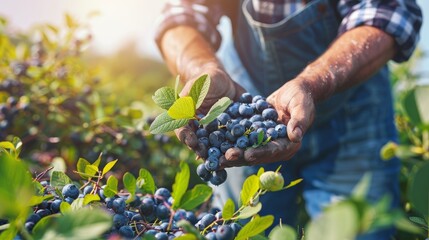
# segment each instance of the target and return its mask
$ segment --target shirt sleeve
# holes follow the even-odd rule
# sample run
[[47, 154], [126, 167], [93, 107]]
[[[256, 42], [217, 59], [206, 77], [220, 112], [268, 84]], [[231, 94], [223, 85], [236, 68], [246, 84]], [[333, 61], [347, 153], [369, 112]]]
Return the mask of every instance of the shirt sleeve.
[[398, 51], [393, 58], [394, 61], [401, 62], [408, 60], [411, 56], [416, 46], [419, 39], [419, 33], [422, 22], [422, 14], [421, 10], [414, 0], [366, 0], [362, 1], [350, 0], [340, 0], [338, 6], [338, 11], [343, 18], [339, 30], [339, 35], [349, 30], [362, 25], [372, 26], [380, 29], [394, 37], [398, 47]]
[[157, 32], [155, 34], [155, 40], [159, 46], [163, 35], [167, 30], [180, 25], [184, 25], [192, 27], [199, 31], [215, 49], [218, 49], [221, 43], [221, 36], [216, 28], [223, 14], [222, 4], [220, 4], [218, 0], [168, 0], [158, 20]]

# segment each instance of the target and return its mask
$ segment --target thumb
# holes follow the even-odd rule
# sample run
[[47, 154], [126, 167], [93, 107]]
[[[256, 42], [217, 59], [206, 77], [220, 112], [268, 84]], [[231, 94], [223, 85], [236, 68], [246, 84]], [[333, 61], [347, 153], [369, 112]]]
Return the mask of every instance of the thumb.
[[308, 107], [303, 105], [299, 105], [290, 110], [290, 120], [288, 121], [287, 128], [287, 134], [290, 140], [291, 141], [296, 143], [301, 142], [302, 139], [304, 134], [312, 123], [314, 116], [314, 106], [312, 107]]

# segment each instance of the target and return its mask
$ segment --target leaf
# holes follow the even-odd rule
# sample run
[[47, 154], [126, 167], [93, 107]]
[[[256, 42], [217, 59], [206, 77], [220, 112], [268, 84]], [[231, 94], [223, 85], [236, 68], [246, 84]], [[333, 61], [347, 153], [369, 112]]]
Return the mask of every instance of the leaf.
[[54, 196], [53, 195], [39, 196], [34, 195], [30, 198], [29, 205], [29, 206], [33, 206], [37, 205], [41, 203], [45, 200], [48, 200], [54, 198]]
[[69, 14], [65, 14], [65, 20], [68, 27], [69, 28], [73, 28], [77, 27], [77, 24], [74, 18]]
[[194, 209], [203, 203], [209, 200], [212, 194], [212, 188], [204, 184], [198, 184], [194, 186], [192, 190], [188, 190], [183, 196], [181, 200], [179, 208], [186, 210], [190, 210]]
[[265, 171], [263, 167], [260, 167], [257, 173], [257, 176], [260, 177], [264, 172]]
[[257, 214], [262, 208], [262, 204], [260, 202], [253, 206], [247, 206], [240, 210], [238, 217], [238, 219], [246, 219], [251, 217]]
[[101, 237], [103, 233], [110, 229], [112, 222], [111, 216], [107, 213], [100, 209], [91, 209], [83, 208], [78, 211], [71, 211], [61, 216], [48, 218], [47, 222], [40, 227], [37, 227], [33, 233], [35, 239], [53, 240], [56, 239], [78, 239], [83, 240], [96, 239]]
[[177, 75], [175, 82], [175, 87], [174, 92], [175, 100], [177, 100], [179, 95], [179, 91], [178, 89], [180, 81], [180, 75]]
[[0, 232], [0, 239], [5, 240], [11, 240], [16, 239], [17, 233], [18, 233], [18, 229], [14, 226], [10, 225], [9, 226], [5, 231]]
[[108, 178], [106, 186], [103, 190], [106, 197], [112, 197], [116, 195], [118, 191], [118, 180], [112, 175]]
[[185, 234], [179, 236], [173, 239], [178, 240], [197, 240], [198, 238], [193, 234], [189, 233], [185, 233]]
[[103, 167], [102, 176], [103, 176], [112, 169], [118, 160], [116, 160], [118, 159], [114, 160], [106, 164], [104, 168]]
[[297, 179], [292, 181], [285, 187], [282, 189], [287, 189], [292, 187], [298, 184], [304, 180], [301, 178]]
[[296, 240], [297, 238], [297, 234], [295, 230], [291, 227], [287, 225], [278, 225], [270, 232], [269, 237], [270, 240], [276, 240], [280, 239], [287, 240]]
[[195, 104], [192, 98], [188, 96], [184, 97], [181, 97], [175, 101], [171, 107], [169, 108], [167, 112], [169, 116], [173, 119], [192, 119], [195, 115]]
[[345, 202], [340, 202], [326, 209], [319, 217], [314, 219], [310, 223], [307, 227], [306, 236], [308, 240], [320, 240], [320, 236], [324, 236], [324, 239], [335, 240], [354, 239], [358, 232], [359, 226], [359, 216], [356, 207], [350, 202], [343, 201]]
[[139, 176], [137, 179], [136, 185], [143, 193], [154, 194], [156, 187], [153, 177], [149, 171], [143, 168], [139, 170]]
[[99, 170], [97, 166], [91, 165], [87, 165], [85, 168], [85, 174], [91, 175], [95, 175]]
[[178, 97], [175, 94], [175, 90], [169, 87], [162, 87], [156, 91], [152, 97], [153, 101], [160, 107], [166, 110], [168, 110], [173, 104]]
[[264, 137], [264, 133], [265, 132], [261, 131], [258, 133], [257, 140], [257, 146], [260, 146], [262, 144]]
[[67, 202], [63, 201], [62, 203], [61, 201], [60, 208], [60, 212], [63, 213], [63, 214], [72, 210], [71, 205]]
[[50, 180], [50, 185], [54, 187], [62, 188], [64, 186], [72, 183], [72, 181], [64, 172], [58, 171], [53, 171]]
[[210, 109], [206, 116], [200, 120], [200, 124], [202, 124], [204, 125], [209, 123], [216, 119], [219, 115], [225, 111], [232, 102], [228, 97], [224, 97], [220, 99], [210, 108]]
[[222, 211], [222, 217], [224, 220], [228, 220], [232, 218], [234, 214], [235, 210], [235, 205], [232, 199], [229, 198], [225, 203], [225, 204]]
[[74, 200], [71, 205], [71, 210], [73, 211], [80, 210], [84, 205], [84, 199], [82, 198], [78, 198]]
[[427, 216], [429, 209], [429, 190], [428, 186], [429, 180], [429, 162], [424, 162], [419, 165], [410, 175], [410, 179], [408, 183], [408, 198], [410, 202], [413, 209], [417, 211], [423, 216]]
[[133, 195], [135, 194], [136, 190], [136, 179], [131, 173], [127, 172], [123, 175], [123, 183], [125, 187], [128, 191], [130, 193]]
[[[83, 158], [79, 158], [77, 163], [76, 170], [77, 168], [77, 172], [84, 173], [85, 173], [86, 167], [87, 166], [91, 164], [87, 161], [87, 160]], [[79, 175], [83, 178], [86, 178], [86, 175], [81, 174]]]
[[190, 176], [190, 172], [188, 164], [186, 162], [182, 161], [180, 164], [181, 171], [180, 172], [176, 174], [175, 181], [172, 187], [172, 191], [171, 195], [175, 201], [174, 202], [172, 206], [173, 209], [177, 209], [178, 206], [180, 206], [181, 200], [186, 191], [188, 187]]
[[98, 157], [94, 163], [92, 163], [92, 165], [97, 167], [98, 168], [100, 164], [102, 156], [102, 153], [100, 153]]
[[271, 226], [274, 220], [274, 218], [272, 215], [268, 215], [263, 217], [256, 216], [249, 222], [245, 225], [243, 227], [239, 232], [235, 239], [236, 240], [244, 240], [253, 236], [255, 236], [264, 231]]
[[191, 234], [197, 237], [198, 240], [206, 240], [200, 233], [192, 224], [185, 220], [181, 220], [177, 222], [177, 226], [183, 229], [183, 231], [187, 233], [187, 234]]
[[241, 204], [244, 205], [248, 205], [250, 201], [260, 188], [259, 183], [259, 177], [255, 175], [251, 175], [244, 181], [240, 195]]
[[10, 142], [6, 141], [2, 141], [1, 143], [0, 141], [0, 148], [15, 150], [15, 146]]
[[195, 104], [195, 108], [197, 109], [200, 107], [204, 100], [209, 90], [211, 80], [209, 76], [206, 74], [201, 76], [193, 83], [189, 95], [193, 100]]
[[189, 119], [173, 119], [169, 116], [167, 112], [164, 112], [155, 118], [155, 119], [152, 123], [149, 130], [151, 134], [158, 134], [168, 132], [184, 126], [188, 123]]
[[428, 225], [424, 219], [419, 217], [414, 216], [410, 216], [412, 217], [409, 217], [409, 220], [413, 222], [422, 226], [428, 227], [426, 226]]
[[354, 188], [352, 192], [352, 196], [358, 199], [364, 199], [368, 192], [369, 187], [371, 182], [371, 174], [367, 173], [361, 178], [361, 179], [358, 183]]
[[87, 205], [92, 202], [96, 201], [100, 201], [100, 199], [99, 195], [95, 194], [88, 194], [84, 196], [83, 200], [83, 204], [84, 206]]
[[422, 122], [419, 111], [416, 101], [415, 93], [415, 89], [409, 91], [405, 96], [402, 103], [404, 112], [410, 120], [413, 125], [417, 126], [421, 124]]

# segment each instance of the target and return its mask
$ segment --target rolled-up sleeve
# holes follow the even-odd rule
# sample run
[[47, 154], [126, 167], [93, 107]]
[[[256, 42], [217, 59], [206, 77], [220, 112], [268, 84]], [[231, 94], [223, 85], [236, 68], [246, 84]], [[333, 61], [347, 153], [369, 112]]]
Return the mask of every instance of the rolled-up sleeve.
[[168, 30], [180, 25], [184, 25], [192, 27], [199, 31], [215, 49], [219, 48], [221, 41], [221, 36], [216, 28], [223, 14], [223, 10], [221, 4], [219, 4], [217, 0], [168, 0], [157, 22], [157, 31], [155, 35], [155, 39], [158, 45], [159, 45], [163, 35]]
[[363, 25], [372, 26], [382, 30], [392, 36], [397, 44], [398, 50], [396, 54], [393, 58], [394, 61], [401, 62], [408, 60], [416, 47], [419, 39], [419, 33], [422, 23], [422, 14], [421, 10], [414, 0], [366, 0], [362, 1], [340, 0], [338, 6], [339, 13], [343, 18], [339, 30], [339, 35], [349, 30]]

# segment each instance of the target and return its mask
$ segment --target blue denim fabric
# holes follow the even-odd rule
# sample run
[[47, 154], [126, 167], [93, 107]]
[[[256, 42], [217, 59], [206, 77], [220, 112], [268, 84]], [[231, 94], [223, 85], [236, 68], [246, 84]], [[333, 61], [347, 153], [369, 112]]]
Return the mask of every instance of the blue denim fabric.
[[[399, 198], [398, 176], [400, 167], [399, 159], [384, 161], [380, 159], [379, 152], [382, 146], [388, 141], [396, 139], [391, 93], [387, 66], [384, 67], [366, 82], [336, 95], [316, 106], [316, 117], [313, 125], [304, 136], [302, 147], [292, 160], [262, 166], [268, 170], [275, 170], [279, 165], [286, 182], [302, 177], [305, 181], [296, 187], [287, 190], [264, 195], [260, 200], [264, 205], [261, 215], [272, 214], [283, 222], [294, 225], [297, 212], [296, 200], [298, 194], [302, 191], [308, 213], [311, 217], [315, 217], [321, 213], [323, 207], [350, 195], [352, 190], [366, 172], [372, 173], [372, 180], [367, 199], [372, 202], [389, 193], [393, 199], [393, 206], [398, 206]], [[338, 20], [328, 0], [312, 1], [306, 8], [276, 24], [263, 24], [253, 20], [249, 0], [244, 0], [243, 5], [243, 13], [239, 20], [240, 28], [233, 38], [226, 32], [223, 37], [224, 42], [218, 54], [226, 69], [232, 78], [253, 94], [261, 94], [267, 96], [299, 73], [310, 62], [322, 54], [335, 38], [338, 25]], [[238, 202], [242, 182], [249, 175], [256, 172], [260, 166], [234, 168], [228, 169], [227, 183], [215, 188], [215, 204], [220, 205], [229, 197]], [[358, 237], [360, 239], [389, 239], [392, 229]]]

